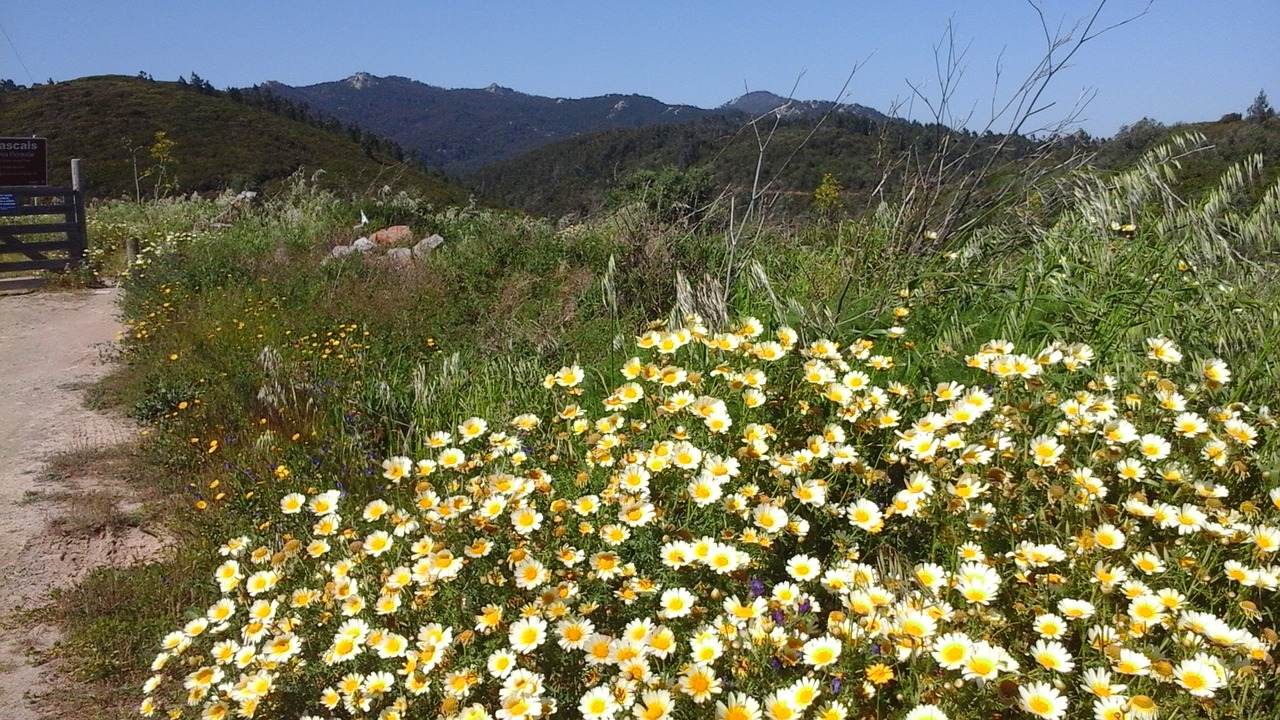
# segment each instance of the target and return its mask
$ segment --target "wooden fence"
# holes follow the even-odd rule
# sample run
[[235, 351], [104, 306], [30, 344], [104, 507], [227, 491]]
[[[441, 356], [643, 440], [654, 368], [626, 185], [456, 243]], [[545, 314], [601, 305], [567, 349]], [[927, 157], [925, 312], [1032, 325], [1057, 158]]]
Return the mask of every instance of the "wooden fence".
[[[0, 232], [0, 255], [20, 255], [26, 259], [10, 260], [0, 256], [0, 273], [45, 270], [63, 270], [78, 265], [83, 259], [87, 245], [83, 192], [73, 188], [12, 186], [0, 186]], [[64, 235], [66, 239], [52, 240], [37, 237], [56, 234]], [[28, 236], [37, 236], [36, 240], [23, 240]], [[18, 222], [11, 222], [8, 218], [20, 218]], [[55, 257], [50, 254], [56, 253], [64, 257]]]

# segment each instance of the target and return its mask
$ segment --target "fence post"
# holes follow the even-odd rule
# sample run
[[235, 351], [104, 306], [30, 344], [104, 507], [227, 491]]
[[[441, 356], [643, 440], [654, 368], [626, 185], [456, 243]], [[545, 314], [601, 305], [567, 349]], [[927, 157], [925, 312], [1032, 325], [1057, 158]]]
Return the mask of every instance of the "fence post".
[[74, 209], [75, 217], [73, 221], [76, 225], [75, 238], [76, 245], [69, 252], [70, 258], [73, 265], [78, 265], [83, 261], [87, 248], [87, 241], [84, 188], [81, 159], [71, 159], [71, 171]]

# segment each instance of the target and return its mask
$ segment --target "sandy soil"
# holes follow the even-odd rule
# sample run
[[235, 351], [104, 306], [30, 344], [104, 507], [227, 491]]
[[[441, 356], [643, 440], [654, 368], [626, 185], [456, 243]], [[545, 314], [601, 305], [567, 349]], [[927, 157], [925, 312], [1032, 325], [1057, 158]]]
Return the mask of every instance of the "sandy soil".
[[86, 508], [77, 506], [76, 497], [90, 491], [107, 496], [126, 513], [135, 502], [129, 488], [89, 463], [52, 476], [47, 470], [48, 458], [74, 451], [86, 457], [134, 439], [138, 431], [121, 417], [89, 410], [83, 406], [83, 389], [108, 371], [110, 352], [119, 330], [116, 318], [116, 289], [0, 295], [0, 599], [0, 691], [0, 718], [15, 720], [46, 717], [56, 712], [38, 700], [46, 690], [65, 689], [67, 681], [42, 656], [58, 639], [56, 629], [21, 615], [46, 603], [51, 590], [71, 586], [98, 565], [123, 565], [155, 556], [163, 543], [143, 527], [95, 531], [92, 524], [78, 521]]

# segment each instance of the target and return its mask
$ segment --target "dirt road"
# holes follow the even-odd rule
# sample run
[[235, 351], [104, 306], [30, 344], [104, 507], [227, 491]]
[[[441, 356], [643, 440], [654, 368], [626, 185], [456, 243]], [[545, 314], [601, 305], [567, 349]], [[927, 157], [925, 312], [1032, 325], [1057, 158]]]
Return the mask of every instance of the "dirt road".
[[[67, 524], [77, 517], [76, 499], [85, 492], [112, 486], [112, 478], [95, 477], [90, 469], [50, 478], [45, 465], [50, 457], [93, 457], [95, 451], [132, 441], [137, 430], [117, 416], [92, 411], [83, 407], [83, 389], [108, 371], [107, 359], [120, 327], [115, 319], [117, 291], [110, 289], [0, 296], [0, 599], [0, 717], [8, 720], [45, 717], [49, 711], [38, 699], [43, 692], [66, 690], [61, 680], [50, 684], [52, 669], [38, 655], [57, 641], [56, 629], [18, 617], [22, 610], [42, 606], [51, 589], [70, 586], [97, 565], [126, 563], [154, 552], [158, 543], [151, 536], [132, 537], [115, 533], [67, 532]], [[117, 484], [110, 492], [126, 499]]]

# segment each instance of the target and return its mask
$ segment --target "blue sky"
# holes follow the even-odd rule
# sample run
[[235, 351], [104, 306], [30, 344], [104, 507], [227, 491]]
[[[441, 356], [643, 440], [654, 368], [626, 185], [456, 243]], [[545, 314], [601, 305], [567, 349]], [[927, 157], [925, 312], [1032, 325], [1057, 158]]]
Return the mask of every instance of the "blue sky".
[[[443, 87], [482, 87], [493, 82], [531, 94], [578, 98], [615, 92], [651, 95], [666, 102], [715, 107], [748, 90], [769, 90], [806, 99], [835, 99], [850, 72], [861, 63], [845, 99], [922, 120], [929, 117], [907, 83], [923, 84], [924, 94], [937, 101], [934, 49], [950, 23], [964, 58], [964, 71], [951, 103], [955, 117], [980, 130], [992, 117], [992, 99], [1003, 104], [1043, 54], [1047, 41], [1028, 0], [891, 0], [784, 2], [685, 0], [561, 2], [432, 1], [110, 0], [0, 0], [0, 76], [24, 84], [102, 74], [136, 74], [143, 70], [164, 81], [195, 72], [218, 87], [245, 86], [269, 80], [302, 85], [344, 78], [357, 71], [404, 76]], [[1232, 111], [1244, 111], [1261, 88], [1280, 106], [1280, 0], [1151, 0], [1108, 0], [1098, 21], [1104, 27], [1147, 10], [1146, 14], [1085, 44], [1044, 96], [1055, 105], [1038, 117], [1061, 121], [1079, 98], [1094, 94], [1077, 125], [1103, 137], [1144, 116], [1167, 122], [1210, 120]], [[1053, 35], [1091, 14], [1098, 3], [1086, 0], [1039, 0]]]

